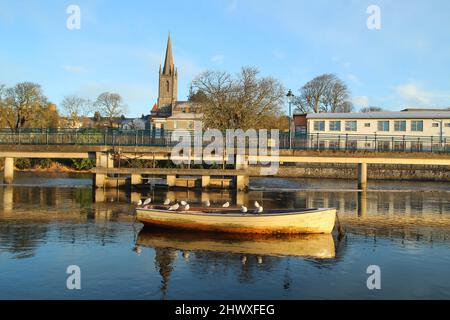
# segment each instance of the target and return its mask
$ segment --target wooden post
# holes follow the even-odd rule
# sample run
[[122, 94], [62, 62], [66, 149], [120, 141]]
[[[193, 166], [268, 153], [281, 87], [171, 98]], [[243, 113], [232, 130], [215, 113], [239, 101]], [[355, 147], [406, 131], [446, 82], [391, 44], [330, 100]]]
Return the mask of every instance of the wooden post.
[[243, 191], [247, 189], [248, 188], [249, 180], [248, 176], [243, 175], [240, 175], [236, 176], [236, 190], [239, 191]]
[[358, 166], [358, 189], [362, 190], [366, 190], [367, 188], [367, 163], [359, 163]]

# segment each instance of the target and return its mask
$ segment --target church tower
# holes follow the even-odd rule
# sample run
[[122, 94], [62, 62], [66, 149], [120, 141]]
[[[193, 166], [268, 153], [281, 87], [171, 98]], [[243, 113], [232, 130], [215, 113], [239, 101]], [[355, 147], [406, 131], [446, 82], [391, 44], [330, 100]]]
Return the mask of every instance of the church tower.
[[173, 59], [171, 38], [169, 33], [164, 65], [164, 66], [161, 70], [161, 65], [159, 72], [159, 85], [158, 102], [157, 104], [159, 108], [170, 106], [171, 107], [175, 105], [177, 98], [177, 70], [174, 65]]

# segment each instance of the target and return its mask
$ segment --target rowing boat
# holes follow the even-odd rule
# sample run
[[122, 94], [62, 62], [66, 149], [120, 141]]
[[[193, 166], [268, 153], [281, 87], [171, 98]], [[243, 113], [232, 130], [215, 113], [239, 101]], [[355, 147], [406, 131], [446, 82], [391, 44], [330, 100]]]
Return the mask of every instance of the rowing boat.
[[180, 209], [176, 211], [172, 211], [168, 210], [168, 206], [152, 205], [144, 208], [136, 208], [137, 220], [147, 225], [186, 230], [193, 230], [213, 232], [240, 233], [281, 234], [327, 234], [331, 233], [335, 225], [336, 213], [336, 209], [332, 208], [298, 209], [281, 209], [267, 210], [263, 213], [259, 214], [247, 213], [241, 213], [239, 209], [235, 208], [190, 208], [188, 211]]

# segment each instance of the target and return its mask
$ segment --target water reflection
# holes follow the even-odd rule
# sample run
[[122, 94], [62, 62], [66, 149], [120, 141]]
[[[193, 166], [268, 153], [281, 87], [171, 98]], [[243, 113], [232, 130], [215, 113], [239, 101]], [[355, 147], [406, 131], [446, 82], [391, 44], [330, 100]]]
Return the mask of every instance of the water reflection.
[[[384, 294], [401, 298], [410, 295], [412, 291], [403, 289], [402, 274], [409, 268], [410, 276], [421, 280], [420, 285], [439, 297], [448, 297], [449, 282], [436, 276], [446, 272], [450, 231], [450, 193], [442, 190], [433, 192], [395, 191], [369, 191], [362, 193], [341, 190], [281, 191], [253, 191], [246, 193], [227, 191], [206, 192], [181, 190], [170, 191], [146, 190], [139, 192], [93, 190], [89, 187], [60, 187], [0, 186], [0, 287], [8, 286], [19, 299], [25, 290], [32, 291], [34, 287], [43, 289], [29, 297], [69, 297], [60, 288], [64, 282], [50, 281], [39, 283], [33, 272], [47, 273], [52, 268], [64, 276], [67, 265], [80, 262], [93, 273], [92, 284], [99, 288], [107, 284], [117, 289], [117, 278], [128, 282], [119, 294], [114, 290], [82, 290], [82, 298], [142, 298], [143, 293], [152, 298], [246, 298], [249, 294], [256, 298], [341, 297], [355, 297], [356, 288], [348, 283], [359, 280], [367, 265], [380, 262], [391, 268], [392, 277], [389, 281], [394, 288]], [[234, 204], [241, 203], [251, 207], [255, 199], [269, 209], [275, 207], [285, 208], [323, 206], [336, 207], [348, 236], [339, 242], [335, 236], [273, 238], [170, 232], [152, 229], [140, 231], [143, 225], [135, 221], [133, 202], [149, 196], [159, 203], [168, 198], [198, 203], [208, 200], [215, 206], [228, 201]], [[21, 281], [20, 290], [12, 288]], [[364, 296], [370, 294], [365, 291], [358, 292]], [[338, 272], [343, 281], [334, 277]]]

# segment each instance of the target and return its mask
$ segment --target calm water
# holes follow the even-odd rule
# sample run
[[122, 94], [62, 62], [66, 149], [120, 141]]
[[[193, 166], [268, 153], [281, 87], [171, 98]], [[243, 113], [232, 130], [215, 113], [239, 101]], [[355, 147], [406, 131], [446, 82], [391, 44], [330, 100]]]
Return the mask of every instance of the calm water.
[[[90, 176], [79, 176], [18, 173], [13, 186], [0, 185], [0, 299], [22, 298], [31, 299], [273, 299], [397, 298], [402, 299], [428, 298], [450, 299], [450, 185], [445, 183], [401, 182], [370, 182], [370, 191], [363, 193], [353, 191], [356, 181], [299, 179], [255, 179], [250, 184], [258, 190], [245, 193], [225, 192], [188, 192], [144, 191], [142, 196], [151, 195], [157, 202], [167, 198], [187, 199], [191, 202], [206, 200], [219, 204], [228, 201], [247, 204], [257, 200], [267, 207], [298, 207], [329, 206], [338, 208], [340, 220], [347, 232], [345, 239], [339, 240], [337, 236], [313, 237], [264, 238], [231, 237], [151, 230], [142, 230], [142, 225], [134, 220], [132, 203], [142, 194], [114, 190], [92, 192]], [[81, 269], [81, 290], [66, 290], [66, 267], [77, 264]], [[381, 290], [369, 291], [366, 285], [368, 265], [378, 265], [381, 269]]]

